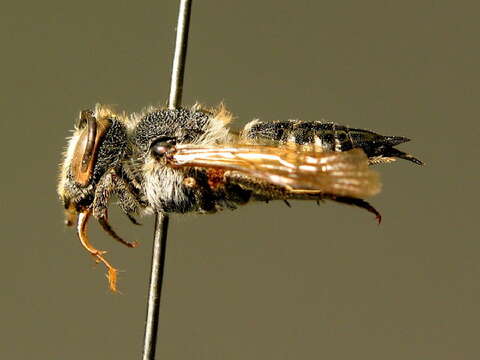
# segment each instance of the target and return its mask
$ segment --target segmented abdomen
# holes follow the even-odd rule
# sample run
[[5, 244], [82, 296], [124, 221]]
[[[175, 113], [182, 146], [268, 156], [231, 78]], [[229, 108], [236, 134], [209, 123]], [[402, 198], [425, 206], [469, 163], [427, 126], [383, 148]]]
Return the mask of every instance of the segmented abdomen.
[[253, 121], [246, 126], [243, 132], [244, 137], [256, 142], [269, 141], [277, 142], [281, 144], [312, 145], [319, 147], [318, 150], [329, 151], [345, 151], [353, 149], [359, 139], [368, 137], [368, 131], [362, 130], [351, 129], [345, 126], [333, 123], [324, 123], [317, 121], [312, 122], [292, 120], [282, 121], [267, 122]]
[[421, 165], [421, 161], [395, 148], [396, 145], [409, 141], [409, 138], [394, 136], [384, 136], [368, 130], [350, 128], [346, 126], [333, 123], [323, 123], [319, 121], [305, 121], [295, 120], [264, 122], [256, 120], [247, 124], [242, 132], [243, 139], [247, 141], [260, 144], [271, 143], [286, 145], [302, 146], [306, 151], [333, 151], [338, 152], [350, 150], [354, 148], [361, 148], [367, 155], [372, 163], [391, 161], [395, 158], [402, 158]]

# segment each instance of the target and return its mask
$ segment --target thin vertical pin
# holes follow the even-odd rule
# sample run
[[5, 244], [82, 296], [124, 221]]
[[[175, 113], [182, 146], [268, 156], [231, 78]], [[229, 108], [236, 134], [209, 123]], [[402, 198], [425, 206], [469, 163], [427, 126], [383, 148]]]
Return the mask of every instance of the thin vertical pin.
[[[150, 282], [148, 297], [143, 354], [142, 360], [154, 360], [155, 356], [158, 330], [161, 295], [164, 273], [166, 253], [169, 218], [168, 214], [159, 212], [156, 215]], [[192, 0], [180, 0], [179, 13], [176, 32], [176, 39], [172, 71], [170, 93], [168, 105], [169, 109], [173, 109], [178, 108], [181, 104], [188, 37]]]

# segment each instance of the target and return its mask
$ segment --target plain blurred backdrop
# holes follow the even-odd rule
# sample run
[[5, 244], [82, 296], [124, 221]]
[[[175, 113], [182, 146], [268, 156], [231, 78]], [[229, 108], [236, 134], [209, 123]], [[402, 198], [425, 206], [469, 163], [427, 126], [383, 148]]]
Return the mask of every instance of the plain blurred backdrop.
[[[291, 210], [282, 203], [256, 204], [210, 216], [172, 216], [159, 338], [158, 359], [478, 359], [480, 322], [480, 240], [478, 235], [479, 165], [478, 86], [479, 82], [478, 5], [472, 1], [244, 1], [230, 2], [202, 0], [194, 2], [183, 103], [225, 104], [236, 115], [238, 128], [251, 119], [274, 120], [285, 119], [326, 120], [414, 139], [401, 147], [427, 163], [423, 168], [404, 161], [378, 167], [385, 185], [382, 193], [370, 201], [382, 212], [384, 221], [379, 227], [370, 213], [343, 205], [293, 202]], [[141, 219], [143, 226], [135, 227], [112, 205], [111, 223], [124, 238], [141, 242], [139, 249], [127, 249], [110, 238], [91, 222], [91, 240], [98, 248], [108, 250], [111, 262], [122, 270], [119, 282], [121, 294], [108, 293], [104, 267], [96, 266], [81, 246], [73, 230], [64, 228], [62, 208], [55, 191], [60, 154], [79, 111], [98, 102], [114, 105], [120, 111], [134, 112], [153, 104], [166, 104], [178, 6], [176, 1], [135, 2], [123, 1], [31, 1], [3, 4], [0, 15], [1, 63], [1, 239], [0, 355], [1, 359], [139, 359], [141, 352], [154, 217]]]

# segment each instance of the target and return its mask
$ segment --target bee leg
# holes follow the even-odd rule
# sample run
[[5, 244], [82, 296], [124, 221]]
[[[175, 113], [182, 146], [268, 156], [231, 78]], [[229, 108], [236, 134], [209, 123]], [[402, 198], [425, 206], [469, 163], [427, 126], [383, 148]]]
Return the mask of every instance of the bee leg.
[[129, 242], [123, 239], [118, 235], [116, 233], [113, 229], [109, 223], [107, 219], [107, 216], [101, 216], [103, 217], [98, 217], [97, 219], [103, 230], [116, 240], [125, 245], [129, 247], [133, 248], [138, 246], [138, 244], [135, 240], [134, 242]]
[[[267, 202], [271, 200], [286, 200], [290, 192], [283, 187], [272, 184], [265, 181], [254, 178], [235, 171], [229, 171], [225, 173], [226, 183], [233, 184], [240, 186], [244, 191], [252, 192], [248, 195], [252, 200], [261, 201]], [[290, 199], [295, 199], [295, 197], [290, 197]]]
[[132, 184], [132, 179], [129, 179], [127, 174], [123, 172], [115, 173], [115, 192], [118, 197], [119, 201], [119, 205], [122, 210], [131, 222], [136, 225], [142, 225], [135, 218], [132, 214], [137, 214], [140, 208], [144, 208], [147, 206], [146, 202], [142, 198], [140, 191], [137, 187]]
[[132, 194], [127, 191], [127, 189], [119, 185], [117, 188], [116, 193], [118, 197], [119, 201], [119, 205], [122, 210], [131, 222], [136, 225], [141, 225], [135, 218], [132, 214], [136, 214], [139, 207], [138, 202]]
[[287, 207], [291, 208], [291, 204], [286, 200], [284, 198], [283, 202], [287, 205]]
[[424, 163], [420, 160], [411, 155], [392, 147], [387, 147], [382, 154], [382, 156], [387, 157], [395, 157], [407, 160], [412, 162], [418, 165], [424, 165]]
[[137, 226], [143, 225], [137, 221], [131, 214], [126, 212], [127, 213], [125, 213], [127, 217], [134, 225], [139, 225]]
[[350, 205], [356, 206], [362, 208], [375, 215], [378, 223], [379, 224], [381, 223], [382, 217], [380, 213], [370, 204], [364, 200], [356, 198], [338, 196], [332, 195], [324, 194], [324, 198], [327, 198], [334, 201]]
[[107, 267], [108, 271], [107, 276], [109, 283], [110, 290], [113, 292], [117, 291], [116, 281], [117, 279], [117, 270], [102, 256], [107, 252], [98, 250], [92, 246], [88, 239], [87, 230], [87, 225], [89, 218], [91, 214], [91, 210], [87, 210], [78, 214], [78, 218], [77, 227], [77, 233], [80, 240], [85, 249], [93, 256], [95, 257], [97, 262], [101, 262]]
[[107, 209], [108, 201], [115, 190], [116, 192], [116, 184], [115, 179], [111, 173], [106, 173], [101, 179], [97, 185], [93, 204], [93, 216], [96, 218], [103, 229], [106, 232], [116, 240], [125, 245], [129, 247], [136, 247], [138, 243], [125, 241], [114, 231], [108, 221], [108, 214]]
[[342, 203], [359, 207], [364, 209], [374, 214], [379, 225], [382, 218], [380, 213], [370, 204], [364, 200], [357, 198], [348, 197], [329, 194], [321, 193], [317, 191], [299, 191], [293, 190], [288, 193], [285, 197], [290, 199], [307, 200], [315, 200], [318, 205], [320, 205], [320, 201], [324, 201], [326, 199], [331, 200]]
[[268, 202], [270, 200], [284, 200], [284, 201], [292, 199], [297, 200], [315, 200], [319, 206], [320, 201], [327, 199], [359, 207], [364, 209], [374, 214], [379, 225], [381, 221], [381, 215], [374, 207], [364, 200], [356, 198], [337, 196], [335, 195], [322, 193], [318, 191], [289, 191], [282, 187], [250, 177], [232, 171], [225, 174], [229, 182], [242, 186], [244, 189], [248, 189], [252, 191], [252, 198], [256, 200], [264, 201]]

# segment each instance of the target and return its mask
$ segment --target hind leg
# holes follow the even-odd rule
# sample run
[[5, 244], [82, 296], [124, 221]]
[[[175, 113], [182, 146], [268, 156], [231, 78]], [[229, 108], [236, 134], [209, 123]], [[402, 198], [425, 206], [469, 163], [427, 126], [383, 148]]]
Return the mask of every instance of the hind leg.
[[328, 195], [326, 194], [324, 198], [325, 198], [341, 203], [355, 206], [366, 210], [369, 212], [374, 214], [379, 225], [381, 223], [382, 217], [380, 213], [370, 204], [366, 201], [362, 199], [353, 198], [349, 197], [344, 197], [332, 195]]
[[289, 190], [279, 186], [266, 182], [235, 172], [227, 173], [229, 182], [234, 183], [245, 189], [252, 191], [252, 198], [259, 201], [282, 200], [314, 200], [318, 202], [326, 199], [345, 204], [356, 206], [374, 214], [379, 224], [381, 221], [381, 214], [371, 205], [366, 201], [362, 199], [334, 195], [320, 192], [322, 191], [308, 190]]

